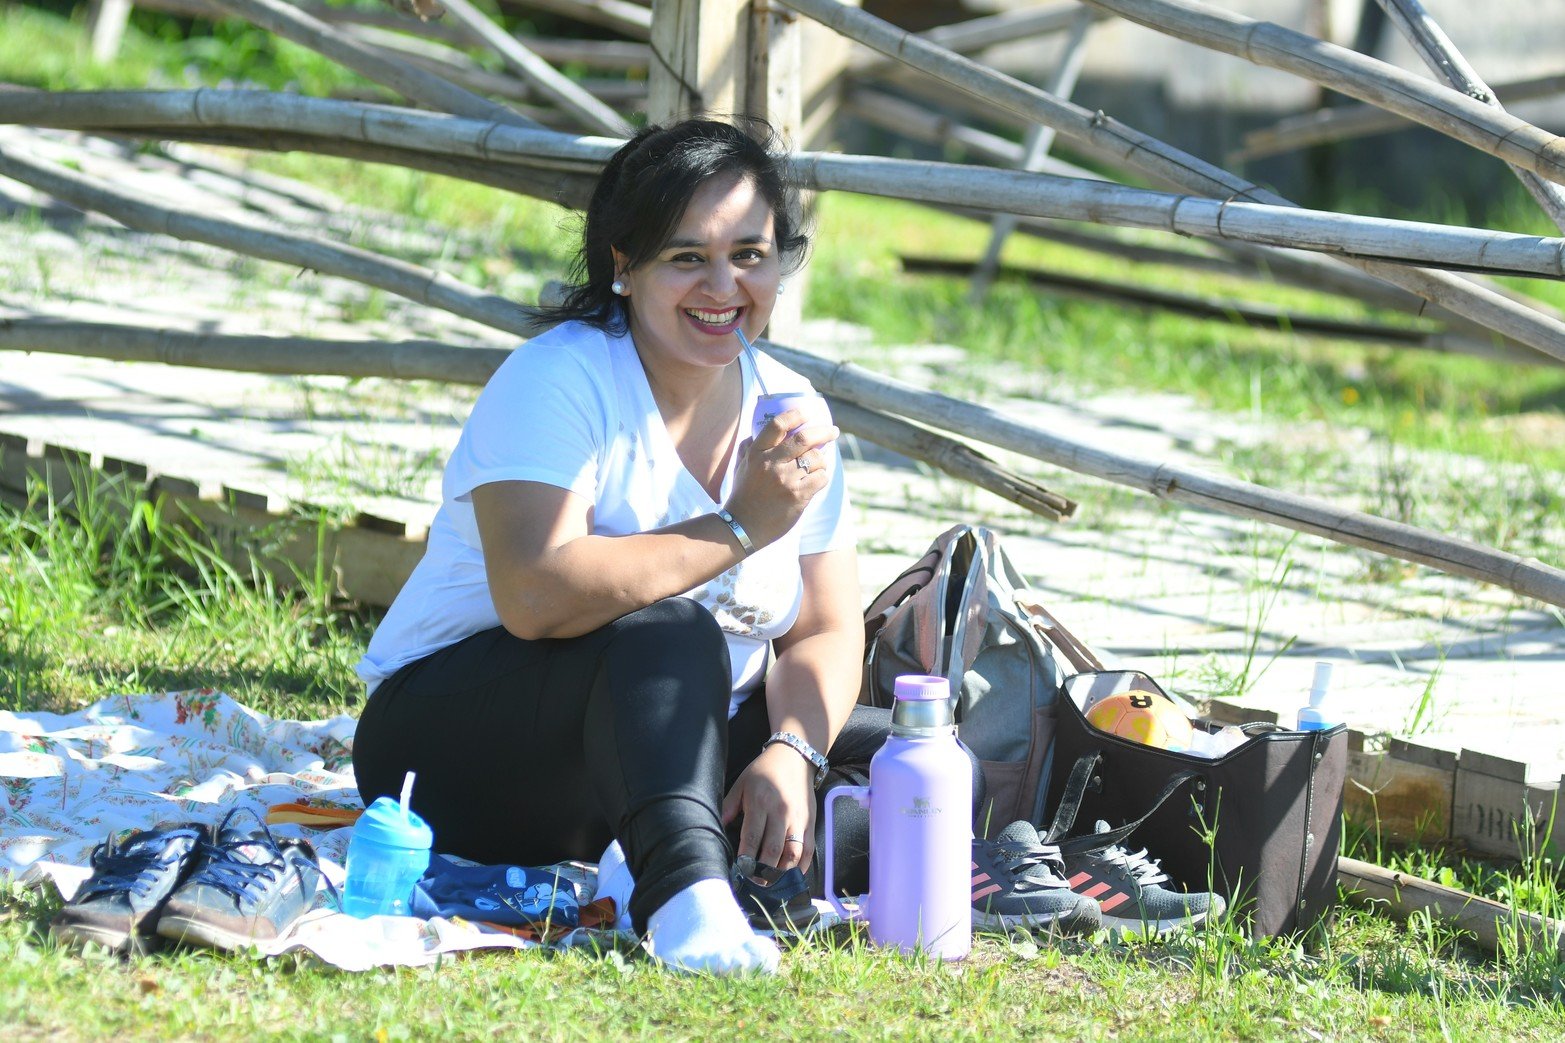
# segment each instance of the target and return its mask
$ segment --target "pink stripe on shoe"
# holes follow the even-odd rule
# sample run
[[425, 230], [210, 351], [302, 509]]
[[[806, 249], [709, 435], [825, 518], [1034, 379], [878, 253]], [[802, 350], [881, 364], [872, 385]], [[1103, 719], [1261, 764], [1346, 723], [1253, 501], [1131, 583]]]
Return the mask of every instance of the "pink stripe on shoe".
[[997, 884], [991, 884], [990, 886], [974, 891], [971, 900], [975, 902], [989, 895], [1002, 890], [1001, 886]]
[[1107, 891], [1111, 890], [1111, 885], [1104, 882], [1100, 882], [1091, 888], [1081, 892], [1085, 896], [1091, 898], [1095, 898]]
[[1105, 900], [1100, 902], [1100, 907], [1103, 912], [1107, 912], [1113, 909], [1129, 899], [1129, 895], [1125, 893], [1118, 893]]

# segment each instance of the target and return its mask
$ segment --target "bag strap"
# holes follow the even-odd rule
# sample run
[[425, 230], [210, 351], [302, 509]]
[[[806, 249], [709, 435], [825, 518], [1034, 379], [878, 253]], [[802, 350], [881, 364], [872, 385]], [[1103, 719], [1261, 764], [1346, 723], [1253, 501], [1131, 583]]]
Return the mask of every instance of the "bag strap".
[[945, 623], [950, 632], [949, 661], [941, 663], [936, 671], [949, 679], [953, 696], [960, 692], [967, 671], [974, 663], [982, 646], [985, 630], [984, 623], [989, 596], [989, 576], [990, 560], [988, 547], [994, 537], [986, 529], [973, 528], [971, 543], [972, 553], [957, 605], [957, 617]]
[[1151, 807], [1137, 819], [1104, 832], [1064, 839], [1064, 834], [1073, 827], [1088, 783], [1101, 758], [1101, 752], [1094, 751], [1082, 756], [1073, 768], [1055, 815], [1043, 841], [1058, 846], [1063, 854], [1078, 854], [1097, 850], [1118, 844], [1127, 838], [1160, 808], [1178, 790], [1188, 782], [1198, 777], [1198, 773], [1187, 769], [1174, 773], [1154, 798]]
[[1073, 635], [1045, 608], [1030, 597], [1031, 590], [1018, 589], [1014, 597], [1015, 603], [1043, 633], [1046, 638], [1068, 659], [1078, 672], [1103, 672], [1106, 668], [1088, 646]]

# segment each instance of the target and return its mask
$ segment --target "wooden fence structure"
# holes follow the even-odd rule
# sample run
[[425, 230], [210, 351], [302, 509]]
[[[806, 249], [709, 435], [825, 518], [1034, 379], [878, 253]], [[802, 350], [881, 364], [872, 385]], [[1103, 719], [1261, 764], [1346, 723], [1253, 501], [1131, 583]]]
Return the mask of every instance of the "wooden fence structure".
[[[1506, 112], [1445, 36], [1415, 0], [1381, 0], [1442, 79], [1437, 83], [1297, 32], [1190, 0], [1061, 0], [913, 34], [836, 0], [503, 0], [601, 25], [621, 39], [591, 42], [515, 37], [466, 0], [413, 0], [428, 21], [396, 11], [336, 7], [313, 0], [136, 0], [145, 6], [187, 15], [242, 18], [351, 68], [401, 102], [325, 99], [254, 90], [36, 92], [0, 89], [0, 122], [166, 141], [320, 153], [426, 170], [578, 206], [638, 110], [653, 121], [700, 111], [761, 115], [799, 144], [818, 141], [840, 110], [913, 137], [932, 136], [1000, 167], [797, 151], [791, 165], [804, 189], [876, 193], [971, 214], [992, 223], [991, 247], [974, 273], [980, 293], [1012, 231], [1050, 233], [1062, 219], [1200, 238], [1236, 271], [1255, 271], [1419, 315], [1432, 326], [1402, 346], [1473, 352], [1507, 364], [1565, 364], [1565, 315], [1493, 283], [1490, 274], [1565, 279], [1565, 239], [1303, 210], [1245, 178], [1069, 100], [1083, 40], [1112, 16], [1309, 79], [1364, 103], [1332, 114], [1338, 129], [1412, 120], [1507, 162], [1553, 220], [1565, 229], [1565, 141]], [[966, 443], [979, 442], [1164, 497], [1349, 543], [1565, 606], [1565, 572], [1552, 565], [1281, 491], [1117, 452], [814, 355], [798, 344], [797, 316], [777, 315], [768, 348], [834, 398], [841, 426], [1003, 494], [1048, 518], [1069, 515], [1070, 502], [1003, 468]], [[214, 216], [147, 199], [7, 145], [0, 149], [0, 173], [123, 224], [351, 279], [522, 337], [534, 331], [532, 310], [435, 271], [331, 240], [310, 229]], [[42, 313], [13, 317], [0, 328], [0, 347], [261, 371], [426, 376], [481, 383], [498, 361], [490, 354], [425, 342], [396, 345], [185, 335], [115, 324], [70, 323]], [[1480, 850], [1514, 852], [1518, 828], [1534, 837], [1551, 815], [1558, 789], [1528, 787], [1513, 764], [1473, 753], [1455, 760], [1405, 746], [1355, 754], [1355, 777], [1398, 836], [1456, 836]], [[1011, 77], [968, 57], [994, 42], [1050, 33], [1069, 33], [1064, 59], [1045, 88]], [[905, 98], [933, 91], [948, 103], [1024, 132], [1023, 143], [922, 112]], [[4, 473], [59, 466], [71, 451], [11, 440]], [[130, 0], [95, 0], [94, 49], [109, 52]], [[410, 567], [421, 533], [397, 532], [405, 547], [376, 559], [381, 570]], [[1104, 173], [1090, 174], [1050, 155], [1056, 143], [1094, 161]], [[1140, 249], [1106, 234], [1077, 240], [1105, 251]], [[164, 488], [201, 501], [202, 493], [163, 475]], [[231, 490], [228, 499], [263, 514], [279, 505], [248, 502]], [[501, 74], [474, 61], [478, 53], [499, 55]], [[583, 80], [561, 74], [564, 62], [590, 69]]]

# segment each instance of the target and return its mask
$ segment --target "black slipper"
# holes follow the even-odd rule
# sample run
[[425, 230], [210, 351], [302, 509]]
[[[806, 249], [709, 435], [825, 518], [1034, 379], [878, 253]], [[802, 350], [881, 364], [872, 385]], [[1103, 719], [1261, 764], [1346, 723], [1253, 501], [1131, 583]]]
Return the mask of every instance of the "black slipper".
[[800, 933], [820, 916], [811, 898], [808, 883], [803, 873], [796, 867], [785, 871], [769, 865], [758, 863], [752, 856], [740, 856], [733, 866], [730, 881], [735, 894], [752, 928], [762, 932]]

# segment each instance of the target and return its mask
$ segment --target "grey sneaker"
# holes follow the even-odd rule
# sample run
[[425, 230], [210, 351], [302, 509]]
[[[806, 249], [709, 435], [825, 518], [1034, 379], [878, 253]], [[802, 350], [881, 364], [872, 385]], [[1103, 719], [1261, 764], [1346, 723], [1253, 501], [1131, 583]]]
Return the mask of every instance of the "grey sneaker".
[[[276, 840], [259, 815], [248, 809], [233, 809], [216, 829], [215, 841], [200, 845], [189, 877], [172, 892], [157, 920], [156, 933], [165, 939], [224, 950], [237, 950], [278, 937], [313, 905], [322, 876], [312, 848], [303, 840]], [[255, 826], [246, 830], [230, 823], [243, 811], [255, 819]]]
[[62, 944], [81, 945], [94, 942], [120, 954], [142, 954], [156, 947], [155, 920], [166, 899], [187, 876], [192, 866], [194, 853], [209, 837], [204, 826], [190, 825], [171, 829], [133, 832], [117, 845], [111, 836], [91, 852], [92, 875], [51, 921], [51, 935]]
[[1005, 930], [1016, 928], [1053, 931], [1064, 934], [1088, 934], [1098, 929], [1102, 923], [1097, 901], [1073, 892], [1064, 875], [1064, 865], [1057, 847], [1043, 844], [1033, 826], [1024, 820], [1007, 825], [993, 840], [974, 839], [972, 846], [972, 923], [975, 927]]
[[[1161, 935], [1177, 929], [1199, 925], [1221, 914], [1227, 906], [1222, 896], [1208, 892], [1185, 892], [1162, 886], [1173, 882], [1155, 860], [1150, 860], [1145, 850], [1132, 853], [1118, 845], [1077, 854], [1066, 854], [1064, 860], [1069, 887], [1074, 891], [1095, 900], [1100, 905], [1104, 927], [1117, 930]], [[1095, 833], [1108, 832], [1111, 827], [1101, 820], [1096, 823]]]

